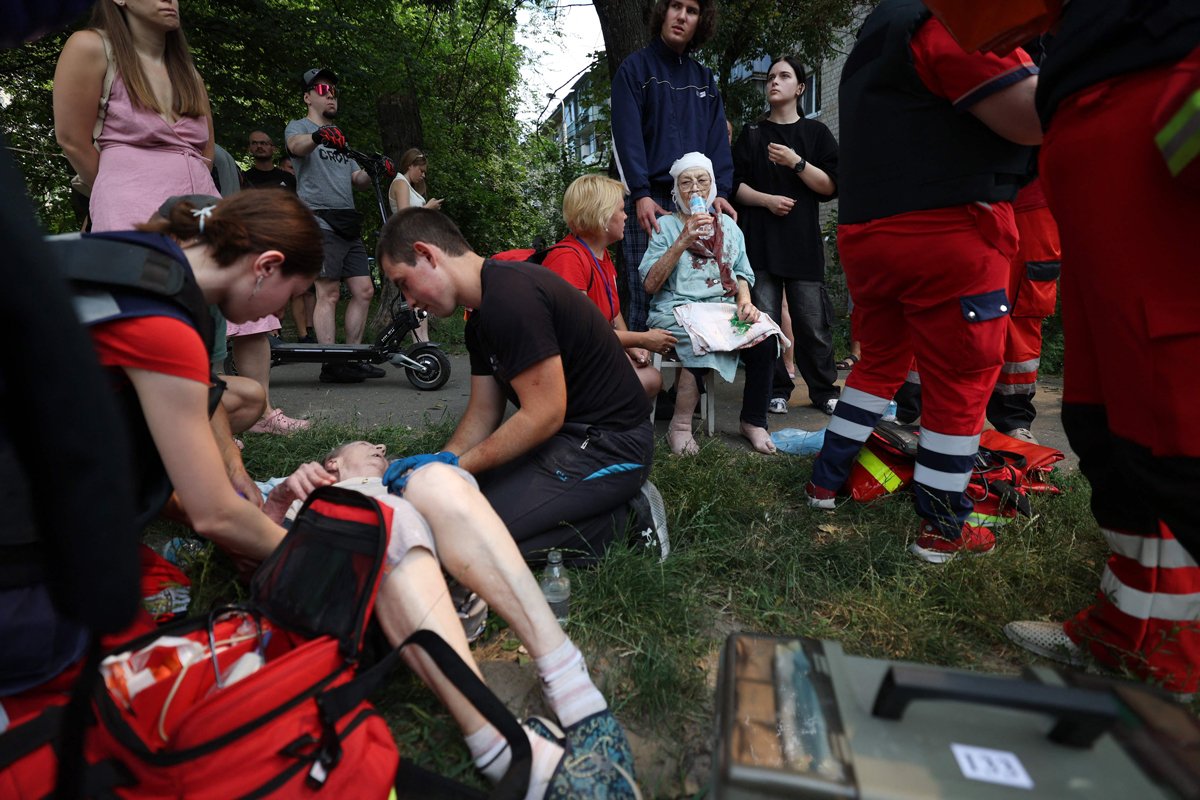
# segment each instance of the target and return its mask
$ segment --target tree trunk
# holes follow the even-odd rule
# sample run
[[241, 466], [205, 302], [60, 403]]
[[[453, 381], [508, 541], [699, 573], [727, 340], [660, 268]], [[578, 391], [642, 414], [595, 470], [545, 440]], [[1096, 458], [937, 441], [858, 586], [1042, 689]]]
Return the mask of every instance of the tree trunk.
[[[377, 117], [381, 134], [382, 152], [390, 157], [398, 166], [401, 155], [410, 147], [424, 147], [419, 100], [415, 95], [406, 91], [381, 96], [377, 103]], [[391, 323], [392, 317], [390, 309], [397, 291], [393, 284], [382, 275], [382, 265], [376, 264], [380, 271], [381, 283], [375, 310], [370, 320], [370, 328], [377, 334]]]
[[610, 78], [614, 76], [619, 66], [628, 55], [648, 44], [647, 28], [651, 11], [653, 7], [653, 0], [592, 0], [603, 32]]
[[377, 117], [381, 134], [382, 152], [397, 162], [402, 153], [410, 147], [424, 147], [419, 100], [414, 94], [403, 92], [380, 96], [377, 105]]

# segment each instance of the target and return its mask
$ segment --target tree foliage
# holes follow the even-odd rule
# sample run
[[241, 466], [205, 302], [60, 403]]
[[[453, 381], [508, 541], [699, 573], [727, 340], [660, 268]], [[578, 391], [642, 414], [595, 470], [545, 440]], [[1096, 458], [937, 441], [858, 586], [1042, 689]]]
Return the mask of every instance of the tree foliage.
[[[336, 70], [342, 82], [340, 123], [356, 150], [382, 151], [395, 159], [408, 146], [420, 146], [429, 158], [429, 192], [446, 200], [445, 208], [481, 253], [527, 245], [538, 235], [550, 240], [562, 231], [558, 208], [563, 188], [581, 168], [542, 135], [524, 135], [515, 119], [522, 52], [514, 42], [517, 5], [529, 0], [189, 0], [183, 7], [184, 24], [213, 103], [217, 141], [247, 165], [244, 148], [250, 131], [261, 127], [281, 144], [284, 124], [304, 114], [298, 76], [318, 64]], [[69, 166], [54, 142], [51, 99], [53, 69], [66, 32], [0, 54], [0, 129], [15, 152], [44, 221], [51, 230], [68, 230], [76, 224], [68, 199]], [[758, 101], [734, 80], [734, 66], [766, 54], [795, 53], [815, 64], [834, 47], [836, 32], [851, 22], [857, 0], [722, 0], [717, 37], [696, 55], [715, 70], [733, 116]], [[604, 35], [610, 75], [629, 53], [647, 44], [650, 0], [593, 0]], [[359, 202], [372, 228], [374, 197], [360, 193]], [[533, 5], [552, 6], [554, 0], [532, 0]]]
[[[737, 76], [737, 68], [764, 56], [795, 55], [808, 64], [816, 65], [836, 51], [842, 34], [851, 27], [862, 10], [876, 4], [879, 0], [794, 0], [784, 3], [773, 0], [719, 0], [717, 34], [694, 56], [714, 71], [731, 119], [738, 120], [763, 107], [763, 99], [753, 84]], [[655, 0], [593, 0], [604, 35], [611, 76], [629, 54], [646, 45], [652, 35], [647, 26]]]
[[[530, 177], [542, 162], [558, 169], [544, 142], [524, 139], [514, 119], [522, 53], [514, 41], [516, 0], [189, 0], [182, 8], [185, 29], [212, 101], [217, 142], [248, 166], [245, 148], [250, 130], [265, 129], [281, 148], [285, 123], [304, 115], [299, 76], [310, 67], [325, 66], [338, 73], [341, 104], [338, 122], [355, 150], [384, 152], [396, 159], [407, 146], [420, 146], [429, 158], [429, 193], [447, 199], [444, 207], [482, 253], [524, 244], [549, 226], [535, 192], [556, 190]], [[54, 65], [69, 31], [0, 54], [0, 104], [6, 100], [0, 127], [19, 161], [44, 222], [53, 230], [66, 230], [76, 225], [67, 199], [70, 168], [54, 141], [51, 96]], [[358, 195], [370, 232], [377, 217], [373, 195]]]

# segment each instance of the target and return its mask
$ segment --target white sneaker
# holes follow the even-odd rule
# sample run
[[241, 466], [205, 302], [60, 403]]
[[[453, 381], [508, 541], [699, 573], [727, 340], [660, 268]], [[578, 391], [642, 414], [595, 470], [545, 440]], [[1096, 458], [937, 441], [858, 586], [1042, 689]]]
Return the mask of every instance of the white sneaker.
[[1076, 667], [1083, 666], [1085, 662], [1084, 651], [1070, 639], [1065, 632], [1061, 623], [1042, 621], [1015, 621], [1004, 625], [1004, 633], [1013, 642], [1023, 648], [1040, 656]]
[[828, 415], [833, 415], [838, 402], [838, 398], [830, 398], [823, 404], [822, 410]]
[[1022, 441], [1034, 444], [1039, 444], [1039, 442], [1029, 429], [1025, 428], [1017, 428], [1004, 432], [1009, 437]]
[[768, 410], [770, 413], [777, 414], [784, 414], [788, 413], [788, 407], [786, 399], [782, 398], [772, 398], [769, 403]]

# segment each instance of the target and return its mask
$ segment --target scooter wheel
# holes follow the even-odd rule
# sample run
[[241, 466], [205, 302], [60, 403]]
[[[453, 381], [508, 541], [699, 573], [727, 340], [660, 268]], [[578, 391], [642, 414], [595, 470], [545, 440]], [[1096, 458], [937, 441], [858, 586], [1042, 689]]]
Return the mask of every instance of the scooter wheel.
[[420, 369], [409, 367], [405, 368], [407, 378], [418, 390], [431, 391], [441, 388], [448, 381], [451, 371], [451, 363], [446, 355], [439, 350], [431, 348], [412, 354], [411, 358], [420, 365]]

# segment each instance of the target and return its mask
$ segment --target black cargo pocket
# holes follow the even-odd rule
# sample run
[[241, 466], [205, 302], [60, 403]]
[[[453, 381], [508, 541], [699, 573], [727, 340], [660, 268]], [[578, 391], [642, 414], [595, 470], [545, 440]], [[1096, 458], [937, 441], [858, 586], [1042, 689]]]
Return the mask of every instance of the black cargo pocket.
[[1034, 282], [1049, 281], [1053, 281], [1059, 278], [1061, 270], [1061, 262], [1056, 260], [1054, 261], [1030, 261], [1026, 262], [1026, 275], [1029, 280]]
[[989, 321], [1006, 316], [1010, 310], [1010, 306], [1005, 289], [998, 289], [993, 291], [959, 298], [964, 319], [973, 323]]
[[1025, 274], [1018, 285], [1017, 296], [1013, 298], [1012, 317], [1043, 318], [1054, 314], [1057, 297], [1057, 287], [1056, 282], [1061, 272], [1061, 263], [1056, 260], [1051, 261], [1027, 261]]

